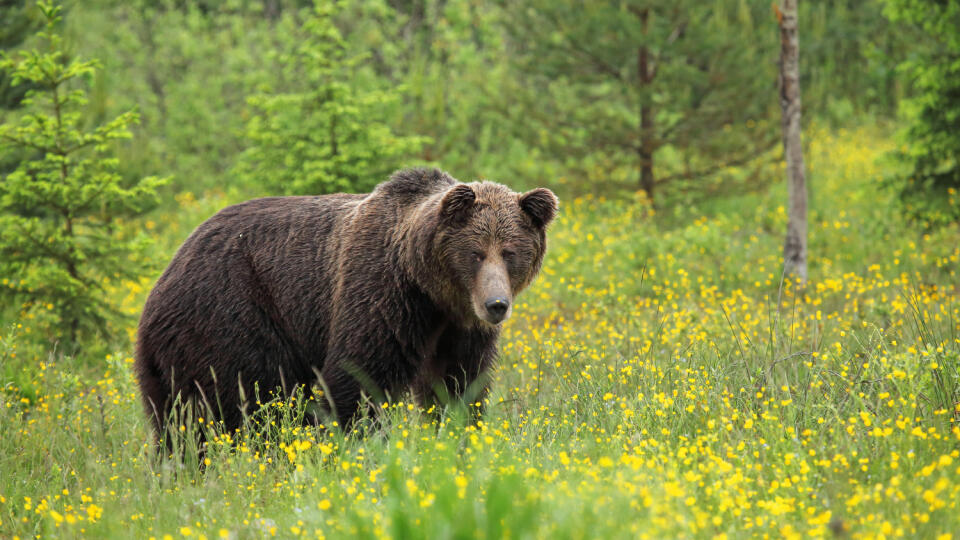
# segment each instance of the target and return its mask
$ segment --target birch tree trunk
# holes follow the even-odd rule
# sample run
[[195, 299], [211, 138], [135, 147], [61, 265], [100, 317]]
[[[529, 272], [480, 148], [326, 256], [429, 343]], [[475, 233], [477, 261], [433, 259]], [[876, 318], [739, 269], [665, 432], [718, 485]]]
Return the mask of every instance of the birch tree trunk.
[[805, 180], [805, 169], [801, 141], [801, 104], [799, 82], [799, 50], [797, 26], [797, 0], [783, 0], [777, 12], [781, 39], [781, 51], [779, 81], [780, 101], [782, 112], [782, 132], [789, 193], [788, 225], [784, 247], [784, 274], [792, 277], [802, 284], [807, 281], [807, 194]]

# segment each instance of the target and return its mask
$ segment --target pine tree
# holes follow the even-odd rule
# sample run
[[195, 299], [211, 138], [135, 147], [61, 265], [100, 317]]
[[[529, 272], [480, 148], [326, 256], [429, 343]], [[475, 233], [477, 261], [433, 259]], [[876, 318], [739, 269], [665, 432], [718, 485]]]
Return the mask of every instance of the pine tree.
[[386, 179], [387, 175], [403, 165], [402, 159], [420, 148], [423, 139], [395, 135], [383, 118], [386, 106], [395, 100], [395, 95], [383, 90], [367, 89], [351, 83], [351, 76], [365, 58], [348, 55], [344, 39], [333, 20], [340, 9], [338, 3], [319, 3], [294, 37], [293, 49], [280, 57], [288, 88], [278, 91], [271, 87], [248, 100], [254, 112], [246, 126], [246, 135], [252, 146], [245, 152], [237, 169], [238, 175], [246, 184], [262, 186], [277, 194], [320, 194], [347, 191], [363, 191]]
[[136, 113], [130, 111], [92, 129], [86, 128], [82, 110], [87, 102], [84, 84], [98, 66], [97, 62], [68, 58], [58, 31], [61, 7], [39, 1], [46, 27], [36, 36], [47, 46], [43, 51], [34, 49], [0, 57], [0, 69], [9, 73], [14, 84], [27, 83], [29, 89], [22, 103], [24, 109], [0, 123], [0, 156], [15, 154], [19, 160], [15, 169], [2, 177], [0, 188], [0, 297], [5, 305], [22, 306], [24, 310], [49, 314], [51, 337], [74, 347], [85, 339], [107, 331], [107, 322], [120, 316], [104, 291], [110, 283], [141, 276], [146, 265], [143, 250], [148, 245], [144, 237], [124, 231], [119, 220], [140, 214], [156, 203], [156, 190], [164, 181], [155, 177], [129, 181], [118, 174], [113, 145], [116, 140], [130, 138], [128, 127], [139, 119]]
[[[567, 157], [569, 165], [582, 178], [605, 183], [632, 184], [652, 198], [671, 183], [688, 192], [689, 184], [726, 167], [747, 165], [773, 147], [770, 87], [774, 76], [770, 48], [762, 45], [770, 36], [755, 24], [769, 17], [769, 7], [741, 0], [706, 2], [694, 0], [636, 0], [627, 2], [604, 0], [529, 0], [524, 2], [502, 1], [507, 12], [507, 26], [520, 63], [525, 87], [516, 89], [517, 99], [525, 100], [523, 123], [532, 129], [528, 140], [554, 154]], [[672, 153], [670, 163], [661, 156]]]

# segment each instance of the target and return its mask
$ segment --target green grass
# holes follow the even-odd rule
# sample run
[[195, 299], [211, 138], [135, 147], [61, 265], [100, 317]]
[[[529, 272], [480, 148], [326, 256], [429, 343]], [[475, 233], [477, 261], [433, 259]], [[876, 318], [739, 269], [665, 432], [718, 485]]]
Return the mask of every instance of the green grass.
[[[30, 319], [3, 326], [0, 347], [0, 537], [230, 537], [538, 538], [824, 536], [929, 538], [960, 529], [960, 430], [957, 426], [960, 379], [959, 234], [956, 227], [923, 233], [902, 222], [893, 197], [879, 186], [891, 142], [870, 128], [845, 132], [808, 134], [812, 203], [810, 222], [811, 278], [805, 290], [781, 282], [780, 252], [785, 222], [785, 194], [778, 188], [683, 211], [691, 218], [659, 217], [632, 203], [585, 198], [563, 201], [542, 276], [522, 297], [503, 335], [501, 362], [481, 425], [466, 425], [461, 410], [442, 410], [439, 421], [400, 398], [351, 434], [305, 428], [292, 419], [297, 404], [272, 404], [281, 414], [270, 429], [212, 441], [204, 468], [156, 456], [130, 367], [129, 347], [97, 356], [64, 357], [31, 344]], [[167, 258], [191, 228], [232, 196], [187, 197], [184, 211], [165, 229], [158, 258]], [[118, 292], [128, 310], [136, 313], [150, 284], [148, 280]], [[184, 440], [200, 426], [190, 422]]]

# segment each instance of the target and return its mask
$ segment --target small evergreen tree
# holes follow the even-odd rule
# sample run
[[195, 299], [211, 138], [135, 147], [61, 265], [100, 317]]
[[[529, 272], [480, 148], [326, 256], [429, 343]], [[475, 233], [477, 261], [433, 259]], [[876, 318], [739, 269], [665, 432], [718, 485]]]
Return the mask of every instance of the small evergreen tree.
[[15, 169], [2, 177], [0, 188], [0, 294], [4, 306], [16, 306], [51, 314], [51, 337], [75, 346], [84, 339], [106, 331], [107, 322], [120, 315], [104, 291], [109, 283], [141, 276], [146, 263], [142, 253], [147, 244], [144, 236], [126, 234], [118, 220], [139, 214], [156, 203], [156, 190], [164, 180], [151, 177], [128, 182], [116, 172], [117, 163], [112, 146], [114, 141], [131, 137], [127, 127], [139, 120], [136, 114], [130, 111], [102, 125], [86, 129], [81, 111], [87, 102], [82, 84], [96, 70], [97, 62], [68, 59], [58, 29], [61, 7], [39, 2], [46, 28], [37, 35], [46, 46], [46, 51], [30, 50], [0, 57], [0, 69], [9, 73], [14, 84], [27, 83], [30, 89], [23, 101], [23, 111], [0, 122], [0, 157], [13, 153], [21, 158]]
[[908, 112], [913, 119], [907, 135], [909, 146], [902, 156], [912, 167], [912, 173], [902, 186], [900, 193], [908, 215], [930, 227], [960, 221], [960, 30], [960, 0], [887, 0], [886, 15], [895, 21], [901, 21], [917, 26], [930, 41], [929, 46], [921, 48], [901, 67], [915, 84], [916, 96], [907, 102]]
[[297, 194], [320, 194], [344, 191], [363, 191], [384, 180], [390, 172], [401, 167], [403, 158], [417, 151], [423, 142], [420, 138], [395, 135], [383, 117], [386, 106], [396, 98], [386, 91], [365, 89], [350, 83], [353, 73], [363, 61], [363, 57], [347, 55], [345, 42], [333, 19], [340, 9], [337, 3], [318, 3], [293, 39], [292, 50], [280, 57], [284, 75], [285, 92], [269, 88], [248, 100], [254, 112], [246, 126], [246, 134], [251, 146], [244, 154], [238, 167], [238, 176], [250, 185], [262, 186], [274, 193]]

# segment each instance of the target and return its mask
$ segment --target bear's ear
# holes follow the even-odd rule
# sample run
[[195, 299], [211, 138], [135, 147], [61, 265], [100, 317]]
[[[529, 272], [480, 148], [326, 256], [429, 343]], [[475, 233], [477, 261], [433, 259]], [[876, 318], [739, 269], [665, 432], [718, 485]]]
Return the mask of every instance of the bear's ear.
[[447, 192], [442, 200], [441, 207], [441, 215], [446, 219], [454, 221], [458, 221], [463, 219], [468, 215], [476, 200], [476, 194], [470, 186], [465, 184], [458, 184]]
[[547, 226], [555, 217], [558, 207], [558, 199], [549, 189], [543, 188], [537, 188], [519, 196], [519, 204], [522, 210], [531, 218], [535, 225], [542, 228]]

